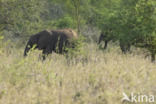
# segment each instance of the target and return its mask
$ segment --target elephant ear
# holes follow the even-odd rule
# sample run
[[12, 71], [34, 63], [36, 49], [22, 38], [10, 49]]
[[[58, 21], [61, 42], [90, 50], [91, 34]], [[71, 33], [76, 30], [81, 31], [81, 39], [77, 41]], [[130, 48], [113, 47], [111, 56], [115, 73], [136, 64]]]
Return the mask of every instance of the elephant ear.
[[78, 38], [78, 36], [76, 32], [74, 30], [70, 29], [68, 30], [72, 33], [73, 37], [74, 38]]

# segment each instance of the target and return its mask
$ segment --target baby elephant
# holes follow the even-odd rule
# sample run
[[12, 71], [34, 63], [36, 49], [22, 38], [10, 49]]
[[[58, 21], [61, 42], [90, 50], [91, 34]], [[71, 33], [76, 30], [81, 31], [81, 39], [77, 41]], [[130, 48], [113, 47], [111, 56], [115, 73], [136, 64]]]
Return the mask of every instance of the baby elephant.
[[[27, 56], [27, 54], [32, 47], [34, 47], [34, 49], [44, 50], [42, 51], [43, 55], [43, 59], [45, 59], [45, 55], [47, 55], [53, 51], [58, 53], [62, 53], [65, 52], [65, 48], [72, 44], [72, 40], [75, 39], [79, 38], [78, 37], [77, 33], [74, 30], [70, 29], [63, 29], [59, 30], [45, 30], [40, 32], [36, 34], [31, 36], [28, 41], [24, 51], [24, 56]], [[57, 50], [55, 49], [58, 48]]]

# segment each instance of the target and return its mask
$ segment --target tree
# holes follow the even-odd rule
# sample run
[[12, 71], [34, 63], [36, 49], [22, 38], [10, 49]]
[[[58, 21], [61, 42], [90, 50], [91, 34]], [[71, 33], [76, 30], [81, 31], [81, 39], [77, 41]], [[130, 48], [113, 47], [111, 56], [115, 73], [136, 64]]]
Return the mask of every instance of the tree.
[[155, 55], [156, 53], [155, 48], [156, 50], [155, 43], [155, 35], [156, 28], [155, 30], [156, 25], [155, 12], [155, 1], [153, 0], [130, 0], [124, 1], [126, 0], [121, 0], [121, 6], [118, 17], [116, 20], [118, 21], [118, 24], [116, 25], [117, 29], [116, 29], [119, 34], [119, 38], [123, 40], [124, 40], [124, 44], [125, 44], [129, 43], [134, 44], [139, 47], [143, 47], [147, 49], [151, 54], [151, 60], [154, 61], [155, 59]]
[[6, 0], [1, 0], [0, 3], [0, 31], [11, 31], [14, 35], [12, 36], [21, 35], [31, 34], [35, 31], [38, 31], [36, 30], [41, 28], [41, 26], [42, 20], [41, 20], [40, 16], [42, 12], [45, 12], [44, 5], [45, 3], [43, 1], [39, 0]]

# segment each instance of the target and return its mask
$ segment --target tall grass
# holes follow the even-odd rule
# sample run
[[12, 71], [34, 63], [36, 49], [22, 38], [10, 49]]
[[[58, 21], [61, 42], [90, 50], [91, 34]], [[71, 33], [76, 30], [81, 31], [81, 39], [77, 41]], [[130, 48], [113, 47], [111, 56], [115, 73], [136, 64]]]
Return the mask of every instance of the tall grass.
[[23, 56], [23, 52], [24, 48], [18, 49], [5, 45], [1, 48], [2, 52], [0, 54], [0, 104], [120, 104], [124, 103], [121, 100], [123, 96], [122, 93], [124, 92], [128, 94], [132, 92], [142, 94], [151, 94], [156, 95], [156, 84], [155, 86], [156, 78], [156, 66], [153, 62], [152, 64], [149, 59], [145, 59], [143, 54], [138, 55], [137, 52], [125, 55], [121, 53], [119, 48], [114, 46], [110, 48], [106, 51], [102, 51], [94, 44], [90, 44], [85, 47], [86, 54], [82, 57], [86, 58], [79, 57], [72, 59], [66, 59], [65, 56], [53, 53], [54, 54], [49, 55], [45, 61], [40, 60], [41, 52], [36, 50], [32, 52], [25, 59]]

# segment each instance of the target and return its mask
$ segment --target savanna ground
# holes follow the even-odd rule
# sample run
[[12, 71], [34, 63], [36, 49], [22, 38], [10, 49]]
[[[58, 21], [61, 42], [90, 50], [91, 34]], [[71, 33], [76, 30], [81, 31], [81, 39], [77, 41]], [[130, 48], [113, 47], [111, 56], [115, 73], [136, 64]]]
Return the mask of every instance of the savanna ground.
[[122, 54], [118, 46], [111, 45], [106, 51], [99, 50], [97, 44], [90, 44], [85, 46], [85, 58], [79, 57], [67, 60], [64, 55], [55, 54], [55, 53], [48, 56], [48, 58], [44, 61], [40, 60], [41, 52], [36, 50], [30, 53], [28, 57], [24, 58], [23, 55], [24, 47], [20, 48], [17, 48], [12, 45], [4, 44], [0, 48], [0, 104], [120, 104], [124, 103], [121, 100], [123, 96], [122, 93], [124, 92], [128, 94], [132, 92], [139, 94], [147, 94], [156, 95], [156, 64], [150, 62], [149, 57], [145, 58], [145, 54], [138, 49], [133, 49], [133, 52], [126, 55]]

